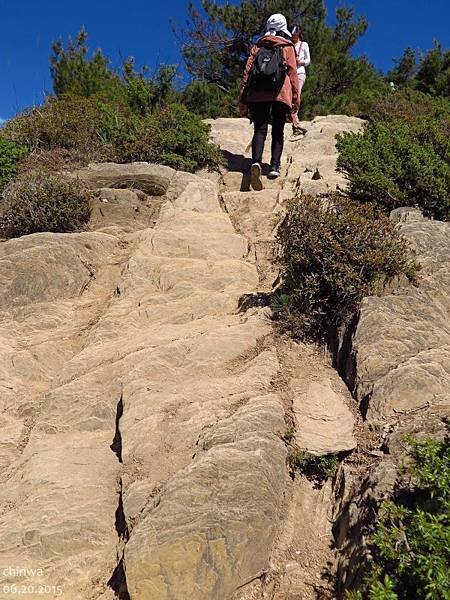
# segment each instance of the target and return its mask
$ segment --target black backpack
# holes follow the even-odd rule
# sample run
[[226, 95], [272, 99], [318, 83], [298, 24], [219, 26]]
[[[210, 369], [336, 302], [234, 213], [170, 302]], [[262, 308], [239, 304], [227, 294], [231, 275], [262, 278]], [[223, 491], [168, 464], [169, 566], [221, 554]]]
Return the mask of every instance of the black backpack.
[[259, 50], [255, 57], [252, 68], [250, 80], [250, 87], [255, 90], [262, 91], [279, 91], [284, 84], [286, 73], [286, 66], [284, 61], [283, 46], [267, 47], [262, 46]]

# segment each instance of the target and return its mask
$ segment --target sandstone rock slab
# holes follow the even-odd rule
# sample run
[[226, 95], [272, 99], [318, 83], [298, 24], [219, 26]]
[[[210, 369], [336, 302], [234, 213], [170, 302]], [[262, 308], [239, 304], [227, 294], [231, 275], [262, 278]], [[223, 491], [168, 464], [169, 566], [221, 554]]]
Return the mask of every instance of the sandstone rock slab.
[[94, 189], [103, 188], [128, 188], [140, 190], [148, 195], [161, 196], [166, 193], [175, 174], [174, 170], [166, 166], [143, 162], [135, 162], [127, 164], [107, 163], [92, 164], [73, 173], [72, 176], [80, 179]]
[[312, 454], [323, 455], [352, 450], [356, 447], [356, 440], [353, 434], [354, 418], [343, 397], [333, 390], [329, 382], [325, 381], [313, 381], [305, 385], [302, 381], [294, 380], [292, 384], [293, 394], [293, 411], [297, 425], [295, 440], [297, 445], [302, 449]]
[[187, 596], [197, 599], [211, 598], [226, 599], [235, 591], [237, 581], [245, 583], [258, 576], [268, 567], [268, 557], [280, 512], [283, 483], [280, 473], [284, 471], [285, 455], [284, 445], [275, 434], [284, 425], [282, 405], [276, 397], [268, 396], [254, 399], [231, 417], [208, 430], [199, 442], [199, 452], [192, 464], [173, 478], [155, 499], [154, 505], [134, 529], [125, 551], [125, 560], [129, 590], [132, 598], [169, 599], [183, 600]]
[[450, 411], [450, 224], [424, 218], [418, 210], [399, 210], [393, 215], [401, 224], [401, 231], [410, 241], [422, 268], [418, 285], [401, 286], [392, 293], [382, 297], [372, 297], [364, 300], [358, 324], [353, 339], [352, 361], [356, 368], [355, 391], [370, 421], [376, 422], [398, 411], [408, 411], [429, 405], [446, 407]]

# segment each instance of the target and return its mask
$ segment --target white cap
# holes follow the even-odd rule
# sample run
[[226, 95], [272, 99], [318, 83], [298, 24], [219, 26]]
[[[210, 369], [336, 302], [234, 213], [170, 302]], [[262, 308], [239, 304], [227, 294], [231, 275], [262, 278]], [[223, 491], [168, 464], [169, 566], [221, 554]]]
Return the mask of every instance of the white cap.
[[267, 21], [266, 26], [266, 35], [276, 35], [277, 31], [281, 31], [291, 37], [291, 33], [288, 29], [286, 19], [284, 15], [278, 13], [270, 16]]

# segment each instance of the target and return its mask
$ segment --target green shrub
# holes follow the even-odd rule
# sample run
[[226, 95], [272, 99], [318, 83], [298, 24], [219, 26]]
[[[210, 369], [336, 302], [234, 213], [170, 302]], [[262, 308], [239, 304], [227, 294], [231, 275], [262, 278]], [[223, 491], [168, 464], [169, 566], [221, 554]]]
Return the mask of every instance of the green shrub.
[[320, 456], [313, 455], [303, 451], [296, 450], [290, 454], [288, 458], [291, 469], [299, 471], [307, 477], [313, 480], [322, 481], [334, 476], [339, 463], [339, 456], [336, 454], [332, 454]]
[[28, 171], [39, 170], [45, 170], [51, 172], [66, 171], [75, 170], [87, 165], [89, 161], [85, 155], [75, 150], [68, 150], [61, 148], [56, 148], [51, 150], [37, 150], [27, 155], [20, 161], [19, 175]]
[[209, 142], [210, 127], [184, 106], [175, 102], [180, 95], [173, 86], [177, 68], [164, 65], [151, 75], [146, 67], [137, 72], [133, 58], [124, 61], [121, 72], [112, 69], [108, 58], [99, 50], [89, 55], [86, 32], [82, 29], [75, 40], [69, 39], [66, 48], [61, 41], [54, 42], [51, 60], [51, 71], [56, 96], [47, 98], [43, 106], [30, 109], [10, 120], [2, 130], [3, 137], [7, 140], [26, 147], [33, 157], [31, 161], [50, 167], [52, 153], [57, 152], [54, 171], [58, 169], [62, 158], [66, 167], [70, 167], [70, 158], [78, 167], [81, 156], [84, 162], [115, 161], [121, 162], [148, 161], [164, 164], [187, 171], [194, 171], [203, 167], [217, 168], [221, 156], [219, 150]]
[[143, 117], [133, 114], [130, 107], [125, 104], [105, 102], [101, 97], [93, 96], [87, 98], [69, 95], [56, 98], [49, 98], [43, 106], [26, 112], [9, 121], [4, 130], [4, 135], [7, 139], [26, 146], [34, 155], [63, 149], [79, 163], [79, 157], [83, 157], [85, 161], [114, 161], [121, 162], [146, 161], [165, 164], [180, 170], [194, 171], [204, 167], [216, 167], [220, 162], [220, 152], [209, 140], [210, 127], [183, 106], [175, 104], [155, 111]]
[[42, 107], [37, 107], [26, 111], [8, 122], [4, 129], [4, 135], [11, 140], [27, 147], [29, 151], [42, 150], [51, 150], [55, 148], [61, 148], [70, 150], [75, 149], [93, 158], [101, 154], [102, 139], [101, 132], [101, 112], [97, 102], [91, 99], [70, 95], [66, 95], [59, 98], [49, 97]]
[[128, 136], [133, 129], [133, 123], [136, 118], [133, 114], [129, 106], [122, 104], [114, 104], [106, 102], [99, 98], [90, 100], [97, 101], [97, 107], [99, 112], [98, 135], [101, 142], [101, 153], [109, 160], [117, 160], [119, 156], [119, 149], [125, 137]]
[[319, 198], [308, 196], [293, 200], [288, 206], [287, 213], [278, 231], [279, 259], [283, 284], [275, 303], [279, 305], [275, 315], [283, 327], [290, 330], [296, 337], [322, 339], [330, 328], [345, 322], [354, 314], [364, 296], [381, 292], [388, 281], [404, 275], [413, 280], [418, 266], [409, 259], [407, 242], [400, 235], [396, 226], [376, 207], [370, 204], [361, 204], [336, 194], [325, 203]]
[[383, 121], [393, 119], [400, 119], [412, 125], [425, 116], [445, 121], [450, 116], [450, 99], [436, 98], [407, 87], [401, 88], [393, 92], [386, 93], [371, 104], [367, 111], [367, 118], [372, 122]]
[[37, 232], [69, 232], [82, 229], [88, 221], [90, 216], [90, 195], [78, 181], [43, 171], [32, 171], [24, 174], [5, 188], [0, 206], [0, 236], [7, 238], [16, 237]]
[[428, 215], [441, 219], [448, 219], [450, 215], [450, 102], [446, 99], [433, 97], [408, 88], [386, 94], [372, 104], [367, 112], [369, 123], [361, 134], [345, 133], [338, 136], [337, 147], [339, 151], [338, 168], [347, 175], [350, 183], [350, 193], [355, 199], [372, 201], [380, 204], [387, 210], [406, 205], [418, 206]]
[[345, 132], [338, 137], [337, 147], [339, 151], [338, 168], [346, 174], [350, 183], [350, 195], [356, 199], [380, 203], [388, 210], [402, 206], [419, 206], [426, 214], [439, 219], [450, 219], [450, 116], [445, 121], [424, 115], [413, 124], [399, 118], [369, 123], [361, 134]]
[[19, 169], [19, 161], [26, 154], [27, 150], [25, 147], [16, 143], [0, 137], [0, 192], [8, 182], [14, 178], [17, 174]]
[[159, 110], [143, 119], [136, 119], [133, 133], [123, 143], [120, 153], [121, 161], [125, 162], [136, 161], [145, 161], [162, 163], [174, 168], [192, 172], [203, 167], [217, 167], [220, 162], [220, 153], [216, 146], [209, 142], [210, 127], [197, 116], [188, 111], [184, 106], [176, 104]]
[[444, 441], [429, 440], [423, 441], [410, 441], [409, 462], [405, 469], [410, 479], [403, 477], [399, 480], [392, 499], [384, 502], [379, 512], [377, 529], [372, 538], [372, 559], [361, 590], [348, 594], [348, 598], [377, 600], [381, 599], [404, 600], [442, 600], [450, 598], [450, 445], [448, 439]]

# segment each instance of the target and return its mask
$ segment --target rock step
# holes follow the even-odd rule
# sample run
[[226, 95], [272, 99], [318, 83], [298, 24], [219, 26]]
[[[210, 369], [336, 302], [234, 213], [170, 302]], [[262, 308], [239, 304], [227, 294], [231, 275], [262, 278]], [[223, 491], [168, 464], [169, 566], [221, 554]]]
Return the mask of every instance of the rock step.
[[328, 379], [308, 382], [302, 380], [291, 380], [293, 399], [293, 411], [296, 423], [296, 430], [295, 441], [300, 449], [316, 455], [324, 455], [353, 450], [356, 446], [356, 440], [353, 433], [355, 421], [352, 413], [342, 395], [333, 390]]

